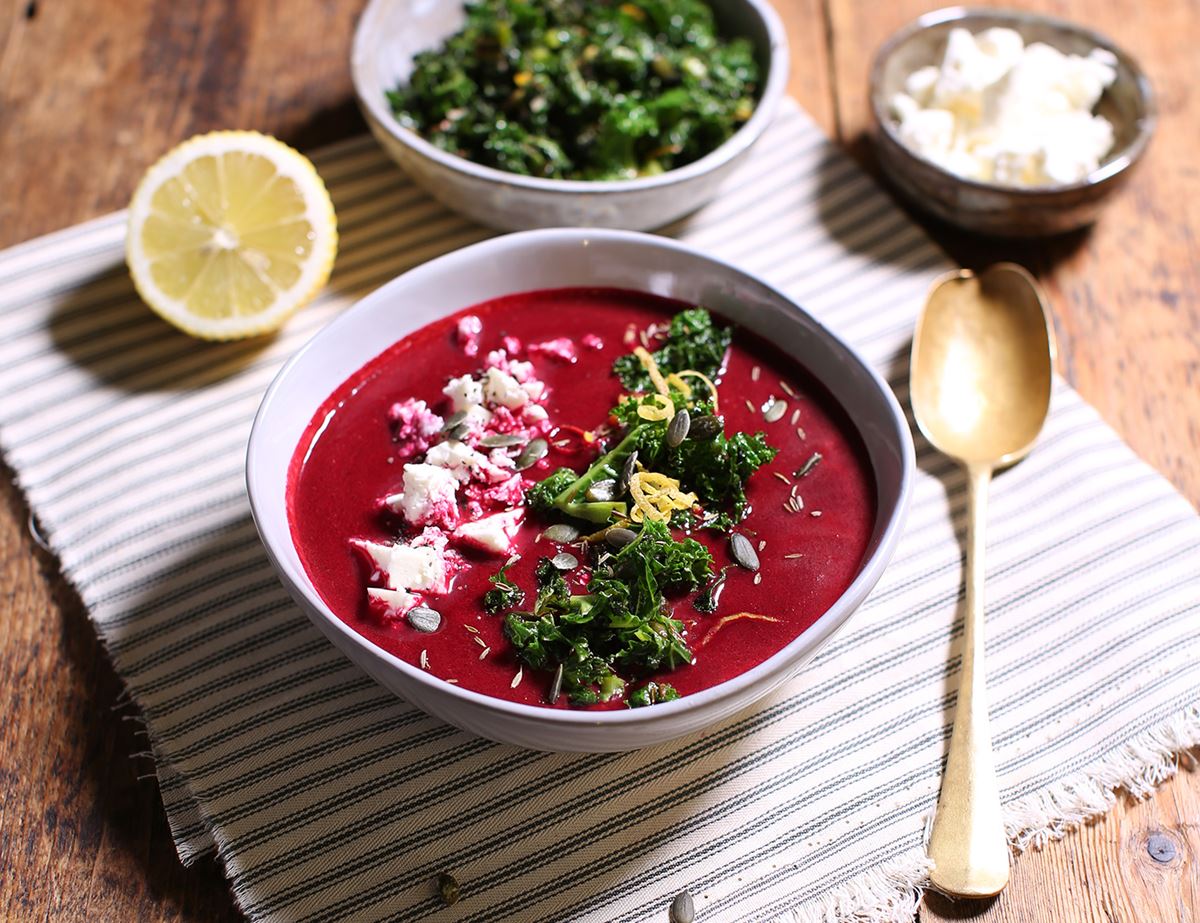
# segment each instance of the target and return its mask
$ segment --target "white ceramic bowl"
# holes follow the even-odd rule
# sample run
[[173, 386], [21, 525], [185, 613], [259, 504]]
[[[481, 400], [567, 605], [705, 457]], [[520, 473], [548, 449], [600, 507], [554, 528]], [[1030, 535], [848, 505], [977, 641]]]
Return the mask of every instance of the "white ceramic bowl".
[[[553, 229], [511, 234], [475, 244], [415, 268], [370, 294], [320, 332], [284, 366], [266, 393], [254, 423], [248, 447], [247, 482], [254, 519], [271, 560], [286, 588], [314, 623], [346, 655], [385, 687], [431, 714], [485, 737], [534, 749], [591, 752], [624, 750], [654, 744], [697, 730], [736, 713], [792, 677], [846, 621], [876, 583], [893, 553], [906, 511], [915, 462], [912, 441], [904, 415], [886, 384], [858, 355], [791, 300], [756, 277], [677, 242], [645, 234], [607, 230]], [[775, 343], [823, 383], [857, 426], [874, 472], [879, 505], [867, 557], [856, 580], [817, 622], [769, 660], [729, 681], [672, 702], [637, 709], [597, 712], [548, 709], [505, 701], [445, 683], [379, 648], [337, 618], [320, 598], [303, 567], [288, 525], [285, 497], [287, 473], [293, 453], [316, 409], [342, 382], [389, 345], [426, 324], [484, 300], [515, 292], [571, 286], [608, 286], [640, 290], [706, 306]]]
[[788, 54], [786, 33], [774, 9], [764, 0], [709, 0], [724, 34], [751, 38], [765, 79], [754, 115], [724, 144], [700, 160], [657, 176], [618, 181], [570, 181], [521, 176], [478, 164], [441, 150], [398, 123], [384, 94], [409, 78], [414, 54], [438, 45], [464, 22], [461, 0], [371, 0], [358, 23], [352, 48], [351, 71], [358, 100], [371, 130], [386, 152], [425, 190], [451, 208], [486, 225], [506, 230], [564, 226], [613, 227], [641, 230], [662, 227], [707, 203], [766, 128], [787, 86]]

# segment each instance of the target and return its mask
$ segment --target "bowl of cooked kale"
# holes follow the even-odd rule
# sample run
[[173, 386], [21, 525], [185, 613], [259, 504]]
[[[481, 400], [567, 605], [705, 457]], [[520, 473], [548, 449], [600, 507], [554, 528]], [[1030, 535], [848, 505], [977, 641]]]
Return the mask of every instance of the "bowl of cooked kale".
[[359, 101], [375, 138], [416, 183], [449, 207], [492, 228], [512, 229], [570, 225], [644, 230], [661, 227], [705, 205], [766, 129], [785, 90], [788, 68], [787, 38], [777, 15], [765, 0], [636, 0], [616, 2], [573, 0], [473, 0], [463, 6], [453, 0], [371, 0], [359, 21], [352, 50], [352, 73]]

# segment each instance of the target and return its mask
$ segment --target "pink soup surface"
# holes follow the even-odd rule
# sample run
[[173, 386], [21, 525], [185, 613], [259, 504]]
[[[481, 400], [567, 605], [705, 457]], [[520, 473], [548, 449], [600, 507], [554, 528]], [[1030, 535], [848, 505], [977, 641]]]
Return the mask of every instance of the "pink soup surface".
[[[629, 351], [626, 332], [660, 323], [688, 305], [642, 293], [620, 290], [575, 288], [522, 293], [479, 304], [417, 330], [360, 369], [322, 404], [297, 448], [289, 471], [288, 504], [291, 530], [302, 561], [318, 593], [337, 617], [377, 646], [417, 666], [424, 650], [429, 673], [477, 692], [525, 704], [545, 706], [549, 677], [525, 668], [520, 684], [511, 686], [520, 666], [503, 634], [503, 616], [486, 615], [480, 601], [505, 556], [463, 551], [470, 566], [455, 577], [450, 594], [426, 601], [443, 615], [442, 627], [434, 633], [420, 633], [401, 620], [388, 625], [368, 610], [366, 591], [370, 569], [349, 543], [355, 537], [390, 543], [397, 536], [377, 510], [380, 497], [399, 491], [402, 470], [386, 415], [392, 403], [411, 397], [425, 400], [432, 409], [447, 414], [442, 388], [450, 377], [479, 371], [482, 357], [509, 336], [528, 344], [566, 336], [579, 344], [587, 333], [599, 338], [601, 349], [580, 346], [575, 364], [545, 355], [529, 357], [551, 393], [545, 405], [556, 427], [596, 428], [623, 392], [611, 369], [613, 360]], [[744, 569], [731, 565], [716, 613], [697, 612], [690, 596], [672, 600], [674, 617], [685, 623], [694, 663], [650, 677], [671, 683], [685, 696], [735, 677], [771, 657], [815, 622], [859, 574], [877, 512], [873, 479], [855, 427], [824, 389], [793, 361], [748, 331], [737, 330], [718, 389], [727, 433], [762, 430], [779, 454], [751, 478], [746, 488], [752, 511], [739, 527], [759, 549], [761, 582]], [[537, 536], [550, 522], [529, 513], [511, 551], [522, 556], [508, 573], [533, 599], [536, 561], [560, 549]], [[582, 471], [598, 454], [573, 437], [569, 448], [555, 449], [526, 476], [538, 481], [562, 465]], [[478, 357], [467, 357], [456, 336], [457, 320], [468, 313], [483, 320]], [[726, 536], [700, 530], [693, 535], [711, 549], [716, 570], [731, 563]], [[788, 401], [787, 412], [775, 423], [764, 422], [762, 408], [773, 396]], [[740, 611], [773, 616], [778, 622], [742, 619], [715, 628], [723, 617]], [[785, 508], [793, 489], [774, 473], [789, 477], [804, 505], [799, 513]], [[802, 479], [793, 476], [815, 452], [822, 460]], [[484, 659], [469, 625], [492, 651]], [[575, 592], [583, 592], [583, 574], [570, 577]], [[593, 708], [626, 707], [620, 699]], [[570, 707], [563, 696], [556, 707]]]

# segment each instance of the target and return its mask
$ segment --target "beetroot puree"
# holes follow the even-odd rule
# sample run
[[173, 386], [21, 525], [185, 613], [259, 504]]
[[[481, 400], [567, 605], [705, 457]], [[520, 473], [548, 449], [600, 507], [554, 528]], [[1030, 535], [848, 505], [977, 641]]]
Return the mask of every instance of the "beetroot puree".
[[[477, 371], [483, 356], [510, 335], [527, 344], [569, 336], [578, 346], [577, 363], [545, 355], [532, 356], [537, 375], [551, 388], [546, 407], [553, 425], [592, 428], [603, 422], [622, 391], [610, 370], [613, 359], [631, 350], [624, 337], [631, 324], [641, 330], [688, 306], [642, 293], [603, 289], [562, 289], [513, 295], [478, 305], [424, 327], [388, 349], [340, 386], [318, 411], [292, 460], [288, 486], [289, 519], [300, 557], [319, 594], [340, 619], [381, 648], [416, 665], [426, 651], [429, 672], [464, 688], [518, 702], [543, 705], [550, 679], [526, 668], [517, 688], [510, 687], [519, 666], [503, 634], [503, 617], [484, 614], [480, 600], [504, 557], [465, 551], [470, 567], [456, 577], [450, 595], [428, 599], [445, 617], [437, 633], [420, 633], [403, 622], [384, 626], [366, 604], [367, 568], [349, 544], [351, 538], [394, 539], [377, 512], [377, 499], [400, 488], [402, 458], [397, 458], [386, 413], [393, 402], [409, 397], [423, 399], [437, 411], [447, 404], [440, 390], [449, 377]], [[718, 392], [727, 432], [763, 430], [779, 455], [751, 478], [746, 490], [753, 509], [740, 528], [760, 549], [761, 577], [731, 566], [716, 614], [704, 616], [693, 608], [690, 597], [674, 601], [674, 616], [686, 625], [695, 662], [659, 676], [686, 695], [739, 675], [785, 646], [824, 613], [859, 573], [875, 515], [874, 487], [859, 438], [840, 407], [796, 364], [747, 331], [737, 330]], [[559, 550], [548, 541], [534, 542], [546, 524], [531, 516], [523, 526], [513, 549], [523, 557], [509, 572], [533, 603], [536, 560]], [[526, 473], [537, 481], [563, 464], [581, 471], [596, 455], [592, 449], [552, 450], [546, 460]], [[456, 323], [466, 313], [483, 320], [478, 357], [469, 359], [455, 337]], [[797, 484], [804, 511], [796, 513], [783, 509], [792, 489], [772, 473], [792, 476], [817, 451], [823, 460]], [[710, 547], [716, 569], [731, 562], [725, 537], [700, 531], [694, 536]], [[744, 611], [774, 616], [781, 621], [739, 620], [708, 636], [723, 615]], [[776, 423], [764, 423], [761, 407], [773, 396], [788, 400], [787, 413]], [[492, 652], [481, 661], [482, 648], [465, 626], [474, 628]], [[584, 334], [599, 336], [600, 349], [583, 346]], [[569, 577], [576, 592], [582, 591], [582, 574]], [[785, 381], [799, 397], [789, 397], [779, 382]], [[623, 700], [592, 707], [623, 707]]]

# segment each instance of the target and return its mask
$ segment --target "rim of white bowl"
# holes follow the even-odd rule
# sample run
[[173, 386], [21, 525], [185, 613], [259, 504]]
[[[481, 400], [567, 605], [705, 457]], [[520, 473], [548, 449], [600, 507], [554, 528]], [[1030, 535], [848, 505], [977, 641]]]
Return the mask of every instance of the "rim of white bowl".
[[[1073, 22], [1041, 13], [1002, 8], [953, 6], [926, 12], [896, 31], [880, 46], [873, 59], [868, 81], [870, 105], [877, 126], [903, 151], [916, 161], [931, 168], [949, 181], [976, 190], [1002, 193], [1024, 199], [1033, 199], [1091, 188], [1128, 169], [1141, 158], [1154, 132], [1158, 115], [1156, 97], [1148, 77], [1138, 62], [1104, 34]], [[978, 17], [1006, 21], [1019, 31], [1020, 24], [1039, 23], [1082, 36], [1095, 46], [1113, 54], [1132, 76], [1145, 112], [1138, 121], [1134, 137], [1109, 160], [1102, 163], [1081, 180], [1072, 183], [1030, 187], [1012, 186], [972, 179], [952, 172], [941, 165], [911, 149], [901, 140], [886, 102], [880, 98], [883, 69], [898, 48], [915, 35], [936, 26], [957, 23], [965, 26]]]
[[620, 180], [584, 180], [554, 179], [526, 176], [475, 163], [467, 158], [444, 151], [401, 124], [386, 104], [382, 87], [378, 93], [362, 73], [370, 53], [368, 29], [375, 9], [386, 0], [371, 0], [356, 26], [351, 55], [351, 75], [359, 103], [395, 139], [422, 156], [456, 172], [484, 181], [539, 192], [578, 195], [599, 195], [655, 189], [707, 174], [734, 159], [753, 145], [767, 128], [786, 89], [790, 56], [786, 32], [776, 10], [765, 0], [739, 0], [759, 16], [767, 34], [768, 72], [752, 117], [728, 139], [703, 157], [686, 165], [654, 176]]
[[[436, 693], [513, 718], [543, 724], [573, 726], [637, 726], [669, 721], [672, 717], [739, 696], [742, 691], [801, 660], [806, 649], [815, 652], [855, 611], [849, 600], [869, 592], [889, 563], [904, 526], [915, 472], [915, 451], [905, 415], [888, 384], [856, 351], [785, 294], [756, 275], [679, 241], [642, 232], [583, 228], [550, 228], [512, 232], [464, 247], [408, 270], [357, 302], [316, 334], [282, 366], [266, 391], [254, 419], [247, 447], [246, 480], [252, 517], [272, 564], [287, 589], [301, 594], [314, 612], [319, 612], [326, 623], [358, 647]], [[403, 285], [411, 276], [460, 271], [476, 260], [511, 247], [536, 246], [543, 242], [587, 244], [600, 239], [685, 253], [745, 279], [806, 316], [825, 334], [831, 345], [869, 377], [878, 390], [890, 414], [902, 458], [896, 504], [874, 548], [851, 583], [819, 618], [780, 650], [742, 674], [678, 699], [648, 707], [606, 711], [568, 710], [518, 703], [449, 684], [379, 647], [335, 615], [314, 588], [300, 561], [285, 512], [283, 523], [265, 522], [256, 498], [272, 488], [262, 481], [267, 475], [256, 461], [263, 438], [263, 421], [284, 392], [291, 371], [309, 351], [318, 350], [364, 303], [389, 297], [389, 290]], [[295, 551], [296, 564], [275, 553], [273, 541], [283, 541]]]

